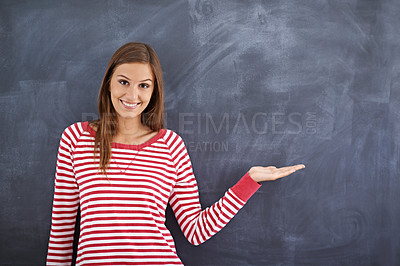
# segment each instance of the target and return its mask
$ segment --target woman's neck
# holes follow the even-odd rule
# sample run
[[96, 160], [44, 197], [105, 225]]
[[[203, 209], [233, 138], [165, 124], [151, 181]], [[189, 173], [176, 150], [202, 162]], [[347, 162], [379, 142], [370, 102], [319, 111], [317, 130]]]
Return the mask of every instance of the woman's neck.
[[141, 135], [145, 132], [147, 132], [151, 129], [147, 126], [142, 124], [142, 123], [139, 115], [138, 119], [123, 119], [119, 118], [118, 121], [118, 130], [117, 134], [121, 136], [127, 136], [125, 137], [132, 136], [130, 137], [135, 136]]
[[156, 133], [151, 128], [147, 126], [142, 124], [140, 120], [126, 119], [119, 119], [118, 122], [118, 127], [117, 134], [113, 138], [113, 142], [123, 143], [128, 144], [140, 144], [144, 142], [153, 137]]

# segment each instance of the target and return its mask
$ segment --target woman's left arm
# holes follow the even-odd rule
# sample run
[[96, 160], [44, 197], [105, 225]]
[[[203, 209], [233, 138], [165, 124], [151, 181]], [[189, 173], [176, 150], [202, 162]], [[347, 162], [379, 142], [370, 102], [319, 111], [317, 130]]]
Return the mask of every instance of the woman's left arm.
[[258, 167], [253, 167], [232, 187], [227, 190], [222, 198], [221, 198], [211, 206], [203, 210], [200, 205], [197, 183], [193, 171], [190, 159], [183, 141], [180, 136], [176, 135], [171, 154], [176, 167], [177, 177], [177, 181], [171, 193], [170, 201], [169, 202], [174, 212], [183, 233], [190, 243], [194, 245], [199, 245], [211, 237], [223, 228], [245, 204], [250, 197], [258, 190], [261, 185], [259, 182], [267, 180], [273, 180], [283, 176], [292, 173], [294, 169], [284, 169], [276, 171], [271, 168], [265, 170]]

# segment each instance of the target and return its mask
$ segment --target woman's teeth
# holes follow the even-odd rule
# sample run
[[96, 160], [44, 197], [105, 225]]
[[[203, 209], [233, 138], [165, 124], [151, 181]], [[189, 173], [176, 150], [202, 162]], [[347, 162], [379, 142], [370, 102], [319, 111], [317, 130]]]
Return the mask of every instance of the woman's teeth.
[[125, 105], [129, 107], [134, 107], [140, 104], [140, 103], [133, 104], [129, 104], [121, 100], [121, 102]]

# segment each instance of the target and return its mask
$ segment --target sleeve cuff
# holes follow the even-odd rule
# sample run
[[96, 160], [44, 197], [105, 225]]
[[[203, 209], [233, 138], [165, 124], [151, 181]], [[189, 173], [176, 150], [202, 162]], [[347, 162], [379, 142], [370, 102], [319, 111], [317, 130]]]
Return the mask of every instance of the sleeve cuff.
[[240, 199], [246, 202], [261, 186], [261, 183], [254, 181], [250, 176], [248, 171], [231, 189]]

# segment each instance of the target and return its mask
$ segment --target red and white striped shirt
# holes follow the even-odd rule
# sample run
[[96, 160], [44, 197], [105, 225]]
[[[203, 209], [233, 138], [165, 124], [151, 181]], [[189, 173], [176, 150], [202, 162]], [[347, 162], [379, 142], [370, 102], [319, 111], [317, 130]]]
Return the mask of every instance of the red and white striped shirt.
[[46, 265], [72, 265], [73, 241], [77, 212], [79, 205], [81, 209], [81, 218], [76, 265], [176, 265], [182, 264], [176, 252], [173, 238], [165, 225], [165, 211], [169, 203], [186, 238], [194, 245], [199, 245], [221, 230], [258, 189], [262, 185], [256, 182], [249, 176], [248, 172], [213, 205], [203, 210], [199, 202], [198, 189], [189, 156], [182, 138], [171, 129], [161, 129], [158, 134], [148, 141], [139, 145], [130, 145], [112, 142], [112, 154], [107, 175], [110, 181], [98, 171], [99, 153], [93, 160], [93, 151], [95, 132], [85, 121], [75, 123], [66, 128], [62, 134], [58, 151], [51, 228]]

